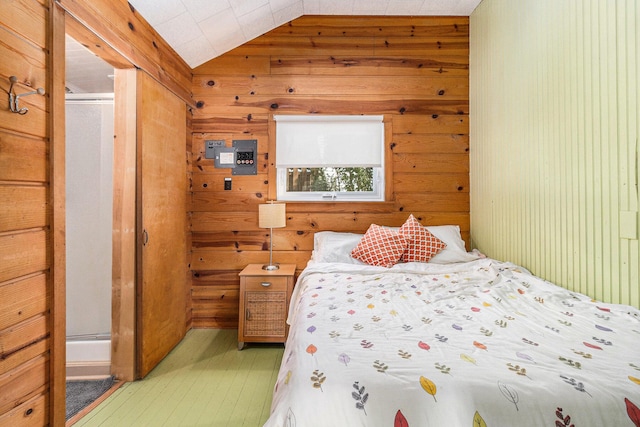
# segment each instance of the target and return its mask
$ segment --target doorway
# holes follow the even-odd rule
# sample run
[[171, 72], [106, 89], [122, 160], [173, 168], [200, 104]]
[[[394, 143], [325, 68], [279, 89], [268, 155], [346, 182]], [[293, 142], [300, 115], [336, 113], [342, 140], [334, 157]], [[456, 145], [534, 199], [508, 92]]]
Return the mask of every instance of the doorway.
[[[71, 162], [86, 162], [88, 156], [97, 169], [102, 168], [93, 184], [82, 183], [84, 193], [96, 193], [99, 186], [102, 194], [99, 209], [91, 205], [84, 210], [103, 217], [100, 235], [101, 243], [97, 243], [97, 231], [91, 228], [79, 231], [79, 245], [99, 246], [100, 267], [103, 272], [100, 278], [102, 285], [98, 286], [85, 280], [87, 266], [81, 266], [85, 271], [78, 274], [84, 297], [76, 298], [75, 291], [68, 286], [66, 293], [69, 303], [65, 317], [68, 324], [67, 334], [78, 335], [81, 347], [92, 347], [97, 352], [81, 363], [100, 375], [112, 375], [120, 381], [131, 381], [135, 379], [135, 258], [136, 234], [135, 214], [136, 204], [136, 171], [135, 167], [136, 139], [135, 121], [136, 71], [132, 64], [106, 45], [81, 23], [67, 14], [65, 21], [66, 36], [65, 51], [66, 58], [65, 80], [66, 104], [73, 103], [73, 107], [87, 112], [87, 103], [95, 113], [87, 113], [100, 123], [100, 136], [91, 141], [80, 129], [78, 159], [68, 158], [66, 162], [69, 169], [79, 168]], [[100, 316], [89, 315], [95, 320], [100, 317], [99, 326], [93, 326], [90, 331], [73, 332], [78, 315], [71, 313], [74, 297], [83, 305], [91, 300], [100, 306]], [[81, 115], [77, 119], [64, 118], [68, 134], [85, 126], [86, 118]], [[85, 172], [74, 178], [67, 172], [67, 187], [77, 185], [70, 180], [84, 180]], [[89, 287], [98, 287], [93, 295], [86, 295]], [[93, 155], [83, 151], [90, 145], [94, 147]], [[67, 279], [73, 280], [71, 272]], [[89, 164], [82, 164], [86, 170]]]
[[114, 68], [94, 55], [67, 34], [65, 43], [66, 59], [65, 115], [66, 141], [66, 227], [67, 243], [66, 247], [67, 307], [66, 337], [67, 359], [67, 378], [110, 376], [111, 346], [112, 239], [114, 99]]
[[66, 420], [71, 420], [114, 385], [111, 373], [112, 263], [113, 205], [114, 69], [67, 34], [65, 38], [65, 155], [66, 291]]
[[[132, 381], [142, 377], [185, 335], [187, 324], [187, 293], [185, 289], [188, 269], [187, 236], [187, 218], [184, 212], [188, 187], [184, 139], [187, 133], [186, 106], [185, 101], [148, 73], [139, 69], [101, 38], [70, 15], [65, 16], [65, 33], [113, 67], [114, 94], [112, 248], [111, 339], [111, 373], [120, 381]], [[166, 195], [172, 195], [165, 206], [160, 204]], [[159, 207], [162, 215], [155, 215]]]
[[110, 376], [110, 361], [112, 264], [113, 146], [113, 93], [98, 94], [86, 93], [67, 93], [65, 105], [66, 127], [66, 224], [67, 320], [66, 325], [67, 377]]

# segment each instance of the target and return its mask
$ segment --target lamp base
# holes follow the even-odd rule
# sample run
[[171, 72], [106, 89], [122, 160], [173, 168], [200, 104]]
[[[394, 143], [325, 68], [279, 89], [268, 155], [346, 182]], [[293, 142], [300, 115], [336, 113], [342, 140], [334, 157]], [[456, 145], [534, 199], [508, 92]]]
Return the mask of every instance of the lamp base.
[[265, 270], [269, 271], [278, 270], [279, 268], [279, 264], [266, 264], [262, 266], [262, 269]]

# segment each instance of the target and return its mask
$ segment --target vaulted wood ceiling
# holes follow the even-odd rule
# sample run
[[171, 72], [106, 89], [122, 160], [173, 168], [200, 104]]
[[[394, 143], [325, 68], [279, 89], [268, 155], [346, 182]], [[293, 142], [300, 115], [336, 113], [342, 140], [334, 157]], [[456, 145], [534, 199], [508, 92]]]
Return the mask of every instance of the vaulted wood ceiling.
[[469, 16], [482, 0], [129, 0], [130, 4], [138, 11], [193, 69], [197, 66], [302, 15], [415, 16], [442, 15], [461, 16]]
[[[130, 4], [142, 15], [189, 65], [194, 68], [283, 24], [304, 15], [400, 16], [469, 16], [482, 0], [129, 0]], [[75, 93], [113, 92], [112, 68], [68, 37], [67, 42], [67, 88]]]

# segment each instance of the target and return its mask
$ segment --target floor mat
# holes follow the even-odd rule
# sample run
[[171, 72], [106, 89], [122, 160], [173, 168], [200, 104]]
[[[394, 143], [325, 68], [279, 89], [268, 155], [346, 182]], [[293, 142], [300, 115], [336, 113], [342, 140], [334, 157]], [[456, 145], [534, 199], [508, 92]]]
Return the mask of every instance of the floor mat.
[[93, 380], [71, 380], [66, 382], [66, 420], [68, 420], [97, 399], [108, 390], [114, 383], [114, 377], [112, 376], [103, 379]]

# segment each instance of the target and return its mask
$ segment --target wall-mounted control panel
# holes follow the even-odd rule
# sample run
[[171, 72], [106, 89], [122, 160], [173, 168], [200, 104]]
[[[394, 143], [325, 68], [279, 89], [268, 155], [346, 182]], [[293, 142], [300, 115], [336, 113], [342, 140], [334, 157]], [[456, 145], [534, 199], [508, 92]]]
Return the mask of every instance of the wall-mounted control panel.
[[224, 140], [205, 140], [205, 158], [214, 159], [214, 166], [217, 168], [232, 168], [232, 175], [253, 175], [257, 174], [256, 162], [257, 160], [257, 140], [232, 140], [232, 147], [227, 147]]

